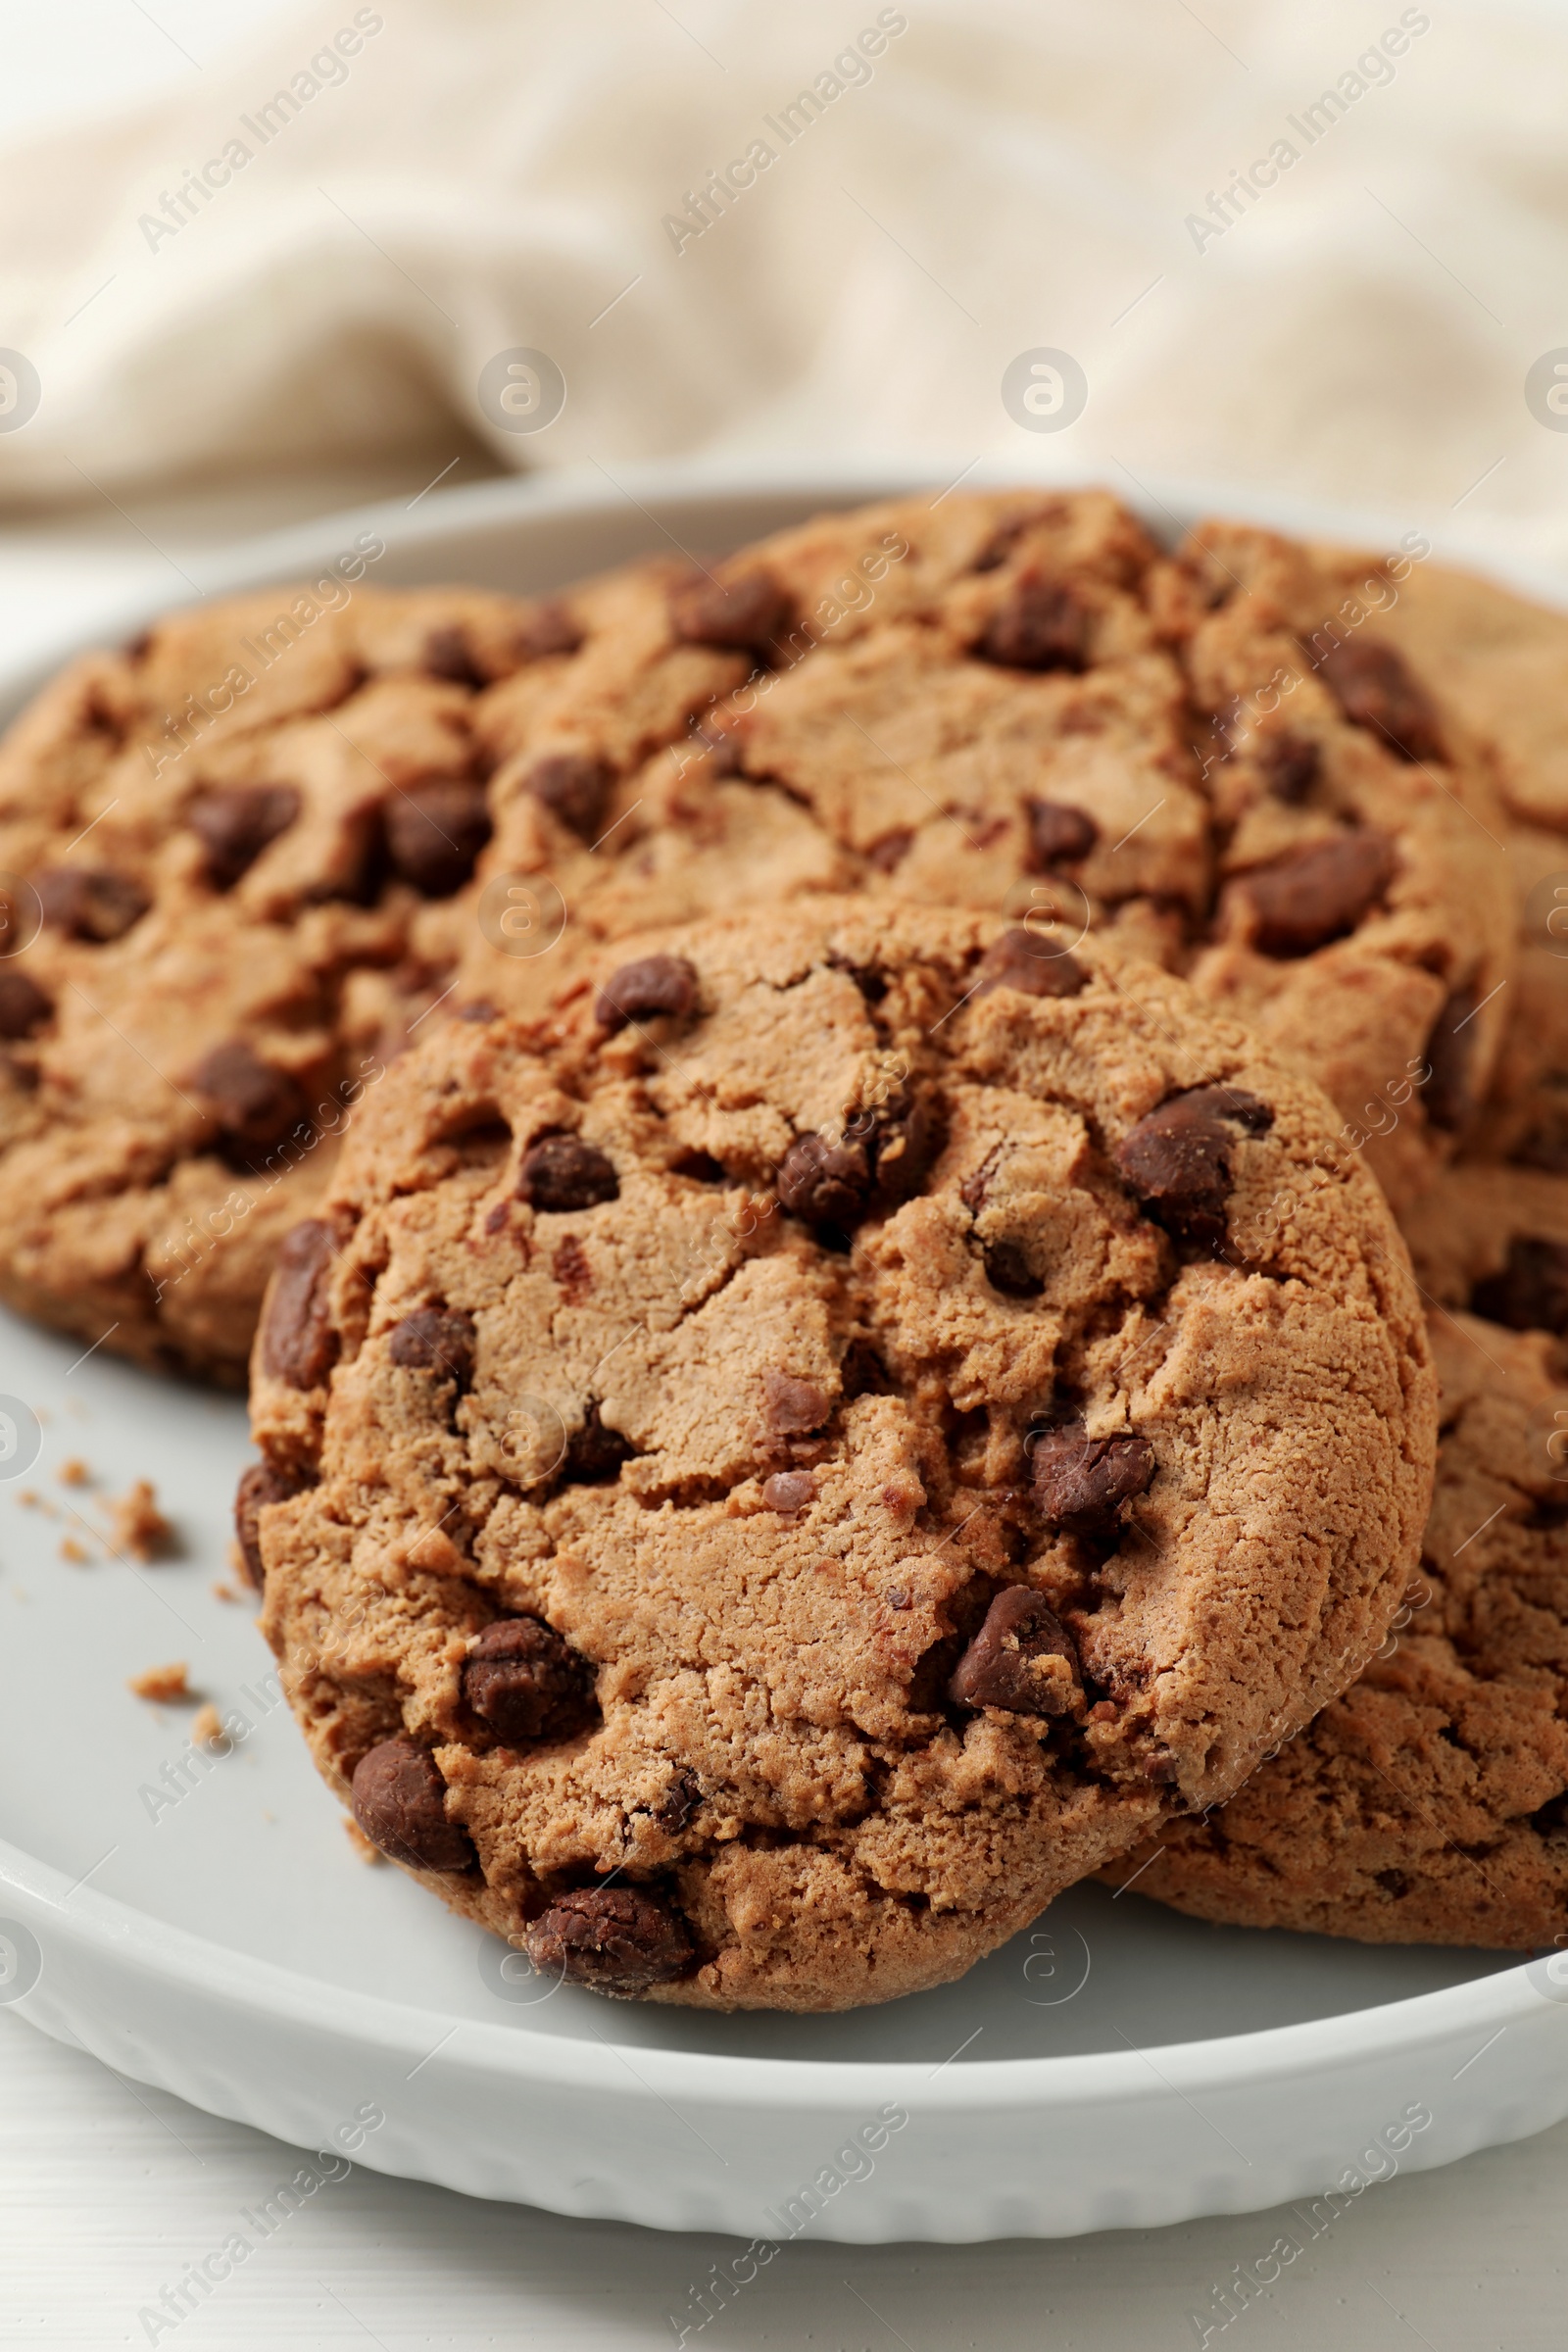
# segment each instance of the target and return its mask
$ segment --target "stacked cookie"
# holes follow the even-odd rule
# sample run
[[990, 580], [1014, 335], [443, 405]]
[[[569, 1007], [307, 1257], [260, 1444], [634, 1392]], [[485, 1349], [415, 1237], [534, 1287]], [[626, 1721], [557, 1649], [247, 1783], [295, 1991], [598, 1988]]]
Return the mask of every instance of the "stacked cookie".
[[[1334, 1726], [1393, 1672], [1383, 1646], [1421, 1559], [1439, 1412], [1423, 1301], [1388, 1202], [1404, 1214], [1439, 1328], [1446, 1417], [1434, 1530], [1495, 1469], [1497, 1411], [1527, 1451], [1556, 1372], [1543, 1304], [1568, 1239], [1517, 1187], [1557, 1177], [1475, 1164], [1487, 1138], [1547, 1132], [1554, 1064], [1510, 1078], [1519, 908], [1498, 793], [1517, 794], [1483, 700], [1400, 637], [1426, 576], [1408, 550], [1375, 564], [1216, 525], [1168, 556], [1107, 496], [1016, 494], [903, 503], [814, 521], [705, 571], [650, 563], [531, 606], [458, 591], [350, 597], [262, 664], [263, 602], [180, 619], [61, 680], [0, 752], [0, 881], [18, 950], [1, 965], [0, 1296], [151, 1364], [234, 1379], [260, 1322], [239, 1534], [290, 1697], [320, 1768], [381, 1849], [550, 1972], [605, 1991], [709, 2006], [844, 2007], [950, 1979], [1095, 1870], [1227, 1917], [1268, 1917], [1269, 1857], [1231, 1869], [1230, 1812], [1273, 1823], [1344, 1933], [1374, 1934], [1354, 1887], [1404, 1872], [1385, 1933], [1435, 1933], [1431, 1840], [1319, 1869], [1270, 1776], [1335, 1822], [1352, 1815]], [[1559, 1774], [1549, 1672], [1496, 1595], [1525, 1589], [1551, 1621], [1552, 1490], [1510, 1489], [1461, 1574], [1422, 1587], [1420, 1672], [1445, 1688], [1533, 1675], [1534, 1714], [1489, 1786], [1494, 1810]], [[1462, 1381], [1449, 1342], [1492, 1315], [1516, 1399]], [[1461, 1265], [1478, 1183], [1521, 1205], [1496, 1261]]]

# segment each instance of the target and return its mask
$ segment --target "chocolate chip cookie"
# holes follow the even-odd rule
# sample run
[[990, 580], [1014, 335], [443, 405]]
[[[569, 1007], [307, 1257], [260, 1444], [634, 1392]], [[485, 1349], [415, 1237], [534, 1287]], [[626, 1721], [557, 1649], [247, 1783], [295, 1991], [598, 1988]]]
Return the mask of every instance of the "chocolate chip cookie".
[[1506, 821], [1503, 827], [1520, 924], [1519, 963], [1505, 998], [1510, 1017], [1490, 1094], [1475, 1122], [1470, 1150], [1568, 1175], [1568, 615], [1513, 594], [1490, 581], [1437, 564], [1425, 564], [1406, 581], [1399, 603], [1373, 624], [1380, 637], [1431, 680], [1437, 705], [1482, 743], [1494, 771]]
[[[745, 671], [672, 744], [627, 729], [623, 705], [637, 706], [641, 639], [625, 679], [608, 659], [593, 695], [539, 716], [527, 677], [490, 698], [484, 721], [497, 770], [483, 876], [549, 877], [570, 911], [562, 956], [632, 929], [822, 890], [1059, 918], [1179, 970], [1322, 1081], [1392, 1195], [1410, 1196], [1447, 1156], [1485, 1088], [1497, 1049], [1513, 924], [1501, 824], [1461, 719], [1441, 715], [1420, 670], [1367, 633], [1412, 560], [1364, 566], [1358, 593], [1335, 564], [1262, 530], [1212, 524], [1170, 559], [1110, 496], [1031, 492], [906, 500], [793, 529], [659, 592], [656, 622], [675, 640], [739, 654]], [[463, 966], [466, 993], [526, 1010], [557, 979], [474, 923]]]
[[174, 616], [122, 653], [85, 658], [42, 695], [0, 749], [0, 1298], [80, 1337], [141, 1360], [240, 1383], [276, 1245], [318, 1195], [347, 1112], [414, 1033], [462, 1009], [442, 930], [492, 830], [486, 706], [526, 700], [540, 726], [580, 676], [589, 705], [598, 646], [612, 643], [619, 698], [612, 743], [629, 758], [745, 671], [745, 661], [671, 642], [661, 618], [644, 675], [636, 672], [636, 618], [649, 597], [626, 576], [571, 601], [528, 605], [458, 589], [385, 595], [333, 571], [309, 590], [278, 590]]
[[289, 1237], [257, 1341], [252, 1421], [263, 1457], [241, 1489], [241, 1538], [265, 1580], [264, 1624], [318, 1768], [379, 1847], [559, 1981], [695, 2006], [823, 2009], [887, 1998], [949, 1979], [1034, 1917], [1056, 1891], [1177, 1814], [1230, 1792], [1266, 1748], [1346, 1685], [1379, 1642], [1415, 1563], [1435, 1444], [1433, 1376], [1406, 1257], [1371, 1177], [1336, 1152], [1335, 1116], [1314, 1086], [1147, 960], [980, 914], [831, 900], [627, 941], [581, 971], [548, 1018], [453, 1025], [415, 1047], [366, 1099], [317, 1212]]
[[1568, 1340], [1568, 1177], [1499, 1162], [1465, 1162], [1445, 1172], [1421, 1199], [1405, 1209], [1400, 1219], [1418, 1279], [1430, 1298], [1446, 1309], [1463, 1309], [1516, 1331], [1538, 1330]]
[[1183, 1911], [1231, 1924], [1285, 1927], [1366, 1939], [1525, 1949], [1557, 1943], [1568, 1929], [1568, 1389], [1550, 1340], [1461, 1315], [1432, 1319], [1444, 1416], [1435, 1496], [1419, 1578], [1386, 1646], [1362, 1678], [1207, 1820], [1171, 1823], [1154, 1844], [1110, 1873]]

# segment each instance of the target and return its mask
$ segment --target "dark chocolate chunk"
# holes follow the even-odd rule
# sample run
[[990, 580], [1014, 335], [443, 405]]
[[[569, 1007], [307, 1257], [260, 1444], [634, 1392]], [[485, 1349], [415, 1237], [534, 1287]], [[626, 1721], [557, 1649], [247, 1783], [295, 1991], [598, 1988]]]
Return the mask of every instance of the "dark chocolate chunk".
[[462, 625], [448, 625], [431, 630], [424, 641], [421, 665], [429, 675], [478, 692], [490, 682], [480, 666], [467, 633]]
[[909, 828], [899, 828], [883, 836], [865, 852], [867, 862], [874, 870], [884, 873], [893, 873], [904, 859], [914, 840], [914, 831]]
[[785, 1471], [773, 1473], [762, 1483], [762, 1499], [766, 1509], [783, 1514], [795, 1513], [808, 1507], [816, 1495], [815, 1480], [808, 1471]]
[[428, 899], [450, 898], [471, 875], [478, 857], [493, 832], [484, 785], [456, 778], [432, 778], [390, 795], [385, 805], [384, 819], [388, 856], [394, 872]]
[[359, 1762], [352, 1780], [353, 1810], [361, 1831], [389, 1858], [411, 1868], [445, 1873], [466, 1870], [476, 1858], [465, 1829], [447, 1818], [444, 1805], [445, 1784], [429, 1750], [401, 1735], [378, 1743]]
[[1245, 875], [1234, 887], [1254, 910], [1253, 942], [1262, 954], [1284, 958], [1302, 956], [1352, 931], [1393, 880], [1397, 860], [1393, 843], [1381, 832], [1359, 829], [1307, 845]]
[[766, 655], [789, 624], [792, 610], [788, 592], [772, 574], [760, 566], [726, 582], [708, 578], [694, 579], [673, 591], [669, 600], [670, 624], [677, 639], [718, 648]]
[[1004, 1240], [982, 1245], [982, 1252], [987, 1278], [994, 1289], [1009, 1298], [1026, 1298], [1040, 1296], [1045, 1288], [1043, 1279], [1034, 1273], [1022, 1250], [1016, 1244]]
[[1232, 1187], [1236, 1127], [1256, 1136], [1273, 1124], [1273, 1110], [1250, 1094], [1235, 1088], [1208, 1086], [1178, 1093], [1137, 1123], [1113, 1153], [1119, 1174], [1138, 1197], [1145, 1214], [1179, 1238], [1209, 1247], [1220, 1246], [1226, 1238], [1226, 1206]]
[[787, 1150], [776, 1173], [776, 1193], [783, 1208], [810, 1222], [848, 1231], [865, 1215], [872, 1188], [869, 1154], [862, 1143], [847, 1139], [835, 1145], [815, 1131], [798, 1136]]
[[999, 988], [1007, 987], [1027, 995], [1042, 998], [1070, 998], [1080, 993], [1088, 978], [1084, 968], [1068, 951], [1051, 948], [1049, 935], [1040, 937], [1020, 925], [1004, 932], [986, 953], [979, 967], [979, 980], [972, 992], [973, 999], [983, 998]]
[[50, 996], [24, 973], [0, 971], [0, 1040], [15, 1042], [29, 1038], [52, 1017], [54, 1005]]
[[698, 1776], [687, 1767], [678, 1767], [673, 1770], [665, 1790], [652, 1810], [655, 1820], [669, 1835], [676, 1835], [687, 1827], [702, 1802], [703, 1791]]
[[518, 664], [549, 656], [575, 653], [584, 641], [585, 631], [563, 603], [552, 599], [540, 605], [520, 622], [514, 634], [514, 647]]
[[506, 1745], [518, 1746], [531, 1741], [564, 1740], [574, 1736], [598, 1718], [589, 1662], [545, 1622], [528, 1614], [498, 1619], [482, 1632], [461, 1669], [465, 1703]]
[[543, 756], [534, 761], [522, 778], [523, 788], [548, 808], [557, 819], [585, 842], [593, 842], [600, 833], [608, 798], [614, 780], [614, 770], [596, 755], [563, 751]]
[[338, 1339], [331, 1322], [327, 1284], [337, 1246], [332, 1228], [320, 1219], [307, 1219], [293, 1227], [283, 1238], [263, 1319], [261, 1356], [264, 1371], [299, 1390], [307, 1391], [323, 1383], [338, 1354]]
[[831, 1404], [817, 1385], [811, 1380], [769, 1369], [763, 1376], [765, 1415], [769, 1431], [776, 1436], [804, 1435], [821, 1427], [831, 1412]]
[[243, 1471], [236, 1489], [233, 1517], [237, 1544], [248, 1582], [260, 1592], [264, 1582], [264, 1564], [260, 1545], [259, 1513], [265, 1507], [290, 1497], [316, 1484], [315, 1476], [273, 1463], [266, 1457]]
[[472, 1315], [464, 1310], [429, 1306], [416, 1310], [393, 1327], [389, 1345], [390, 1361], [401, 1368], [433, 1373], [440, 1379], [452, 1381], [461, 1392], [471, 1385], [477, 1331]]
[[517, 1196], [541, 1213], [563, 1213], [583, 1209], [617, 1200], [619, 1183], [612, 1163], [601, 1150], [573, 1134], [550, 1134], [537, 1141], [523, 1155], [515, 1188]]
[[1473, 990], [1463, 988], [1449, 994], [1426, 1042], [1425, 1058], [1431, 1071], [1421, 1095], [1428, 1123], [1446, 1133], [1456, 1133], [1464, 1127], [1475, 1104], [1471, 1075], [1477, 1038], [1472, 1019], [1480, 1007]]
[[1094, 849], [1100, 837], [1099, 825], [1085, 811], [1073, 806], [1034, 798], [1026, 804], [1029, 833], [1028, 869], [1041, 872], [1060, 863], [1081, 860]]
[[1535, 1237], [1514, 1237], [1510, 1241], [1502, 1270], [1478, 1282], [1471, 1295], [1471, 1311], [1513, 1330], [1542, 1330], [1568, 1337], [1568, 1244]]
[[616, 1997], [631, 1998], [651, 1987], [688, 1975], [696, 1964], [692, 1944], [684, 1923], [665, 1903], [631, 1886], [619, 1885], [572, 1891], [562, 1896], [526, 1930], [527, 1952], [537, 1972]]
[[1031, 1448], [1032, 1489], [1036, 1505], [1049, 1524], [1075, 1535], [1102, 1535], [1114, 1527], [1121, 1504], [1147, 1492], [1157, 1468], [1153, 1448], [1147, 1439], [1136, 1434], [1091, 1439], [1080, 1425], [1051, 1430], [1036, 1440]]
[[622, 1434], [603, 1423], [601, 1406], [598, 1400], [590, 1400], [585, 1409], [583, 1421], [568, 1442], [563, 1468], [564, 1479], [573, 1483], [602, 1484], [616, 1476], [622, 1464], [633, 1455], [634, 1449]]
[[1259, 749], [1258, 758], [1266, 788], [1275, 799], [1287, 806], [1298, 807], [1306, 801], [1321, 772], [1321, 748], [1315, 741], [1289, 733], [1268, 737]]
[[1081, 673], [1089, 664], [1093, 616], [1074, 590], [1034, 573], [1025, 573], [992, 616], [972, 651], [980, 658], [997, 664], [1036, 671], [1064, 670]]
[[697, 1002], [697, 974], [686, 958], [658, 953], [626, 963], [614, 971], [598, 996], [595, 1009], [597, 1022], [606, 1032], [614, 1033], [631, 1021], [643, 1021], [665, 1013], [679, 1018], [688, 1015]]
[[46, 869], [33, 878], [45, 922], [86, 943], [105, 944], [119, 939], [140, 919], [152, 903], [150, 894], [136, 879], [112, 869], [71, 866]]
[[1008, 1587], [996, 1595], [979, 1630], [960, 1657], [947, 1688], [952, 1702], [974, 1709], [990, 1706], [1027, 1715], [1048, 1716], [1071, 1713], [1082, 1696], [1073, 1640], [1042, 1596], [1027, 1587]]
[[209, 1051], [191, 1073], [190, 1086], [214, 1106], [224, 1146], [250, 1165], [310, 1117], [308, 1100], [292, 1075], [264, 1060], [244, 1040], [231, 1040]]
[[1431, 699], [1393, 647], [1357, 638], [1333, 647], [1316, 666], [1348, 720], [1367, 729], [1408, 760], [1442, 760], [1445, 756], [1440, 720]]
[[300, 813], [301, 796], [295, 787], [284, 784], [258, 784], [208, 788], [197, 793], [185, 808], [185, 822], [204, 845], [206, 876], [216, 890], [226, 891], [238, 881], [267, 847], [292, 825]]
[[923, 1095], [892, 1102], [858, 1124], [869, 1129], [875, 1186], [874, 1204], [880, 1207], [911, 1199], [920, 1191], [944, 1141], [941, 1107]]

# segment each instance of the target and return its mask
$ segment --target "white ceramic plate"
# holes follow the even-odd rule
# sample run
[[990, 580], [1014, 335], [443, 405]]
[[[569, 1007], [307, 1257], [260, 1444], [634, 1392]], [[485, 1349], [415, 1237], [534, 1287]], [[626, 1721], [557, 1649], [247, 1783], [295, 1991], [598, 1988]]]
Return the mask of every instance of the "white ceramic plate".
[[[248, 1454], [242, 1407], [0, 1317], [0, 1388], [40, 1417], [41, 1457], [0, 1486], [0, 2001], [131, 2076], [302, 2145], [480, 2194], [669, 2228], [715, 2228], [776, 2242], [802, 2233], [861, 2240], [1060, 2234], [1303, 2200], [1539, 2130], [1568, 2114], [1568, 1970], [1562, 1963], [1211, 1929], [1130, 1895], [1084, 1887], [953, 1987], [837, 2018], [715, 2017], [614, 2004], [545, 1984], [397, 1873], [360, 1862], [277, 1695], [248, 1609], [220, 1601], [232, 1485]], [[656, 546], [719, 549], [809, 511], [905, 485], [865, 469], [746, 481], [686, 472], [498, 485], [314, 525], [241, 554], [211, 584], [220, 591], [309, 572], [372, 527], [388, 545], [370, 577], [398, 584], [453, 578], [537, 591]], [[180, 1529], [183, 1558], [165, 1565], [69, 1564], [59, 1545], [100, 1519], [97, 1498], [147, 1474]], [[254, 1727], [221, 1761], [192, 1761], [189, 1708], [155, 1708], [127, 1693], [126, 1676], [179, 1657], [198, 1690]], [[1383, 542], [1365, 522], [1297, 514], [1270, 517]], [[1150, 519], [1168, 529], [1198, 502], [1162, 489]], [[74, 1454], [91, 1466], [94, 1489], [67, 1488], [56, 1473]], [[35, 681], [0, 689], [3, 715]]]

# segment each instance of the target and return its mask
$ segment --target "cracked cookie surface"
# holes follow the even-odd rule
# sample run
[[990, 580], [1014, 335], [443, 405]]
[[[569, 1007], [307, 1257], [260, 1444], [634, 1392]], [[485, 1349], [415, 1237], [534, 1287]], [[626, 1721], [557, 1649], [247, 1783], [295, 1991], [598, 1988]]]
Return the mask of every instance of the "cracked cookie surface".
[[[562, 827], [526, 790], [507, 794], [481, 870], [552, 877], [571, 914], [563, 953], [638, 928], [823, 890], [1060, 918], [1179, 971], [1320, 1080], [1392, 1197], [1412, 1195], [1446, 1158], [1484, 1092], [1497, 1048], [1513, 949], [1509, 877], [1490, 781], [1458, 714], [1439, 712], [1423, 670], [1371, 633], [1416, 567], [1407, 556], [1350, 565], [1251, 526], [1207, 523], [1168, 557], [1108, 494], [1013, 492], [905, 501], [808, 522], [726, 559], [711, 589], [646, 590], [642, 630], [711, 631], [742, 669], [671, 747], [629, 759], [612, 666], [565, 723], [605, 785], [590, 826]], [[463, 966], [466, 993], [526, 1009], [557, 980], [470, 930]], [[526, 683], [496, 698], [492, 727], [516, 775], [556, 740], [561, 715], [536, 719]], [[741, 657], [723, 626], [724, 586], [768, 620]]]
[[1138, 1890], [1205, 1919], [1387, 1941], [1524, 1949], [1556, 1944], [1568, 1928], [1568, 1465], [1562, 1457], [1568, 1399], [1561, 1358], [1546, 1334], [1502, 1329], [1464, 1314], [1432, 1318], [1442, 1388], [1442, 1429], [1435, 1497], [1418, 1579], [1385, 1655], [1206, 1822], [1177, 1822], [1112, 1877], [1137, 1872]]
[[265, 1579], [264, 1624], [318, 1768], [373, 1838], [462, 1912], [527, 1948], [538, 1968], [615, 1994], [720, 2007], [836, 2008], [947, 1981], [1033, 1918], [1054, 1893], [1182, 1810], [1230, 1791], [1270, 1744], [1347, 1684], [1380, 1641], [1412, 1568], [1431, 1485], [1433, 1376], [1404, 1252], [1371, 1178], [1335, 1153], [1332, 1111], [1314, 1087], [1149, 963], [975, 915], [849, 900], [638, 939], [601, 955], [546, 1020], [451, 1025], [415, 1048], [365, 1103], [316, 1215], [292, 1236], [258, 1339], [242, 1535]]

